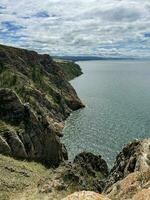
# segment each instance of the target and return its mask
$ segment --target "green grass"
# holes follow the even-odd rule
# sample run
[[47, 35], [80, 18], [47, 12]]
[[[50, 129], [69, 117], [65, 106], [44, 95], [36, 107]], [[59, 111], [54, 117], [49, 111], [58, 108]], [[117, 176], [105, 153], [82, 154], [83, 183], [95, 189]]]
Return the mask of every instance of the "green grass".
[[0, 199], [3, 200], [8, 200], [12, 198], [14, 196], [25, 191], [31, 190], [37, 187], [38, 182], [41, 178], [45, 178], [50, 177], [52, 172], [40, 164], [38, 164], [34, 162], [18, 161], [12, 158], [0, 155]]
[[[46, 199], [59, 200], [72, 193], [76, 191], [77, 190], [77, 186], [70, 185], [69, 187], [64, 190], [57, 190], [54, 186], [54, 189], [51, 185], [51, 181], [52, 183], [54, 179], [57, 181], [57, 174], [59, 177], [59, 171], [60, 171], [64, 170], [63, 166], [61, 166], [57, 169], [48, 169], [46, 168], [42, 165], [38, 163], [34, 162], [21, 161], [13, 159], [13, 158], [1, 155], [0, 156], [0, 200], [39, 200]], [[39, 190], [39, 186], [46, 189], [46, 192], [40, 192]], [[50, 187], [49, 185], [50, 182]]]
[[62, 69], [64, 73], [66, 80], [67, 80], [69, 81], [82, 74], [81, 68], [76, 63], [67, 61], [68, 62], [62, 61], [57, 60], [56, 63], [60, 64], [59, 65]]
[[33, 68], [35, 70], [34, 72], [34, 76], [31, 72], [31, 76], [30, 78], [17, 71], [18, 70], [14, 71], [12, 69], [6, 68], [0, 74], [0, 88], [9, 88], [14, 90], [18, 95], [22, 101], [23, 102], [30, 102], [32, 106], [33, 106], [35, 110], [38, 109], [39, 105], [35, 105], [37, 104], [37, 98], [34, 97], [35, 90], [39, 90], [43, 93], [47, 94], [47, 99], [51, 104], [53, 108], [54, 105], [54, 107], [58, 106], [57, 98], [55, 98], [56, 94], [55, 89], [52, 85], [47, 77], [42, 74], [39, 70], [36, 70]]

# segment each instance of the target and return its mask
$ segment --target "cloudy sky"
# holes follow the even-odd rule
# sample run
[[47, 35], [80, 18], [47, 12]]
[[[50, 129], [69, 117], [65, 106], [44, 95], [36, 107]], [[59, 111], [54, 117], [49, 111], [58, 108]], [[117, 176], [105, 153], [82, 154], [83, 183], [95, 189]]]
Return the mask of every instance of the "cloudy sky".
[[54, 55], [84, 55], [113, 56], [150, 57], [150, 0], [0, 0], [0, 43], [10, 45], [32, 49], [42, 53], [48, 53]]

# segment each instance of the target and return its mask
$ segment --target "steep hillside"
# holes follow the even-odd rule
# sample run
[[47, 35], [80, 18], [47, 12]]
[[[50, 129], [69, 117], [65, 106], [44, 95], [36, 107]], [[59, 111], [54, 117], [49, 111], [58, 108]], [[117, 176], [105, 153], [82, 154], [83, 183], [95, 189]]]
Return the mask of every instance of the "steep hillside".
[[59, 64], [59, 65], [62, 69], [67, 80], [69, 81], [81, 75], [82, 75], [82, 71], [79, 65], [71, 61], [69, 61], [57, 60], [59, 59], [55, 60], [55, 62]]
[[20, 161], [13, 159], [13, 158], [0, 155], [0, 200], [18, 200], [22, 199], [29, 200], [40, 200], [45, 199], [56, 200], [60, 200], [73, 192], [80, 190], [96, 190], [101, 187], [100, 180], [104, 179], [108, 174], [108, 168], [106, 163], [100, 156], [96, 156], [90, 153], [83, 153], [76, 156], [74, 163], [62, 163], [58, 168], [54, 169], [52, 168], [48, 169], [40, 164], [34, 162]]
[[[68, 82], [63, 71], [58, 62], [53, 61], [49, 55], [41, 55], [33, 51], [31, 51], [0, 45], [0, 120], [0, 153], [13, 156], [19, 158], [25, 158], [45, 163], [47, 165], [58, 165], [62, 160], [67, 159], [67, 153], [65, 147], [61, 144], [59, 139], [62, 135], [61, 132], [64, 125], [64, 121], [72, 111], [84, 106], [77, 96], [76, 92]], [[66, 63], [66, 67], [70, 66], [70, 63]]]
[[[100, 156], [96, 156], [91, 153], [82, 153], [76, 156], [73, 163], [63, 163], [56, 169], [48, 169], [41, 165], [33, 162], [19, 161], [12, 158], [0, 155], [0, 199], [5, 200], [18, 200], [22, 199], [27, 200], [44, 200], [48, 199], [53, 200], [61, 200], [65, 197], [65, 200], [94, 200], [92, 199], [99, 200], [149, 200], [150, 198], [150, 157], [150, 139], [145, 140], [136, 140], [126, 145], [117, 156], [113, 167], [109, 173], [107, 164]], [[74, 193], [73, 196], [69, 194]]]

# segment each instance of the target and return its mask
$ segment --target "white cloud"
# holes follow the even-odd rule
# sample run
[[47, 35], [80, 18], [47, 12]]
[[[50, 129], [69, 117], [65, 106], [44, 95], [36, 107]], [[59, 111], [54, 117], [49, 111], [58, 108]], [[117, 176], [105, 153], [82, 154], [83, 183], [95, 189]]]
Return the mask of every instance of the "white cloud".
[[43, 1], [39, 0], [1, 0], [0, 5], [7, 8], [5, 9], [0, 9], [0, 22], [11, 22], [15, 25], [20, 25], [24, 27], [15, 31], [8, 30], [8, 27], [0, 23], [0, 42], [11, 45], [19, 46], [34, 49], [44, 53], [61, 54], [76, 54], [74, 55], [84, 54], [108, 56], [116, 55], [117, 56], [150, 56], [150, 37], [145, 37], [145, 33], [150, 33], [150, 0], [79, 0], [47, 0]]

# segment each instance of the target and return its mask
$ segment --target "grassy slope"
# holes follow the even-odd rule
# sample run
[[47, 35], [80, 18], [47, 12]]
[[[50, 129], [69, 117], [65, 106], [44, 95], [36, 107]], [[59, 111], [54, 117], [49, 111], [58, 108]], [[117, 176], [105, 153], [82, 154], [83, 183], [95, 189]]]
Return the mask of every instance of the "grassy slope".
[[65, 76], [68, 81], [69, 81], [75, 78], [76, 77], [80, 76], [81, 74], [82, 76], [82, 71], [79, 65], [75, 63], [70, 61], [69, 63], [69, 61], [55, 60], [63, 70]]
[[[78, 182], [75, 178], [75, 173], [70, 180], [69, 176], [73, 173], [69, 170], [74, 168], [66, 168], [66, 165], [61, 165], [56, 169], [46, 169], [43, 165], [33, 162], [22, 161], [16, 160], [12, 158], [0, 155], [0, 200], [60, 200], [70, 194], [76, 191], [81, 190]], [[89, 186], [93, 184], [93, 176], [89, 174], [84, 177]], [[57, 189], [57, 183], [61, 183], [62, 179], [66, 181], [62, 183], [62, 186], [65, 186], [65, 189]], [[98, 173], [94, 175], [99, 181], [102, 177], [102, 173]], [[82, 172], [81, 170], [78, 175]], [[83, 178], [81, 176], [81, 181]]]
[[45, 167], [40, 164], [39, 164], [32, 162], [18, 161], [12, 158], [0, 155], [0, 198], [1, 200], [8, 199], [12, 199], [15, 197], [16, 193], [20, 193], [24, 191], [25, 189], [28, 190], [28, 189], [31, 190], [36, 186], [38, 182], [41, 178], [50, 177], [51, 175], [51, 171], [46, 169]]
[[39, 192], [38, 186], [41, 181], [47, 179], [51, 180], [54, 178], [55, 174], [53, 169], [47, 169], [43, 166], [40, 164], [34, 162], [20, 161], [16, 160], [12, 158], [0, 155], [0, 199], [3, 200], [19, 200], [23, 199], [30, 200], [51, 199], [56, 199], [58, 200], [66, 196], [71, 193], [70, 189], [65, 191], [58, 191], [52, 190], [52, 192], [47, 193], [43, 193]]

